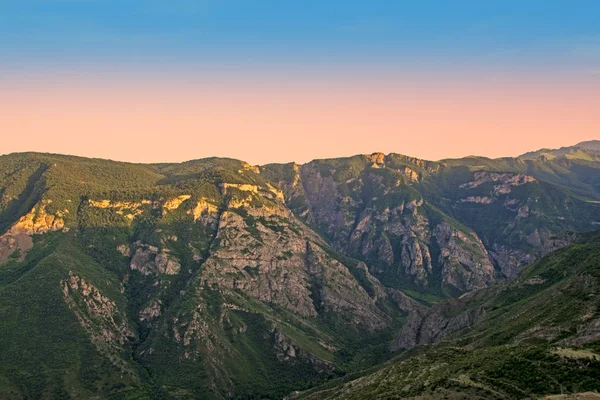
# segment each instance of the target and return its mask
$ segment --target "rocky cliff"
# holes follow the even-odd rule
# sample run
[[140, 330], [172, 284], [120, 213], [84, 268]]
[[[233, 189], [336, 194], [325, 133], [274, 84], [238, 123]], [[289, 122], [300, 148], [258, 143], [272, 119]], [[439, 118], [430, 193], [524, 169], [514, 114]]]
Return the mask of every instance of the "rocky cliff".
[[[591, 230], [599, 223], [600, 207], [594, 200], [593, 173], [583, 174], [582, 169], [598, 167], [588, 161], [573, 168], [580, 177], [563, 186], [564, 174], [547, 175], [558, 161], [488, 160], [472, 159], [431, 162], [398, 155], [377, 153], [342, 159], [318, 160], [305, 164], [253, 166], [236, 160], [214, 158], [177, 164], [139, 165], [44, 154], [0, 156], [0, 312], [7, 318], [0, 326], [0, 346], [11, 349], [0, 369], [0, 383], [23, 396], [37, 398], [59, 393], [70, 397], [121, 396], [128, 392], [167, 397], [245, 398], [256, 394], [273, 399], [314, 385], [336, 375], [382, 362], [393, 351], [435, 342], [487, 318], [486, 308], [459, 309], [474, 294], [516, 277], [522, 269], [546, 253], [571, 243], [577, 235], [568, 232]], [[464, 294], [451, 310], [435, 302]], [[48, 349], [30, 353], [32, 363], [18, 355], [40, 345]], [[34, 368], [41, 363], [53, 366], [48, 369]]]

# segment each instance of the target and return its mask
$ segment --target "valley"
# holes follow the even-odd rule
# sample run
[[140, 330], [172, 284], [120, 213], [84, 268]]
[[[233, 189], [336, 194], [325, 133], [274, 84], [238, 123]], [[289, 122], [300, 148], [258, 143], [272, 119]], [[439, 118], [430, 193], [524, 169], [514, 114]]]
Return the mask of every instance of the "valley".
[[542, 150], [514, 158], [489, 159], [482, 157], [428, 161], [397, 154], [372, 154], [307, 162], [253, 166], [240, 160], [213, 158], [162, 164], [137, 164], [42, 153], [17, 153], [0, 156], [0, 347], [0, 398], [224, 399], [497, 398], [528, 398], [599, 390], [600, 325], [598, 289], [600, 205], [600, 154], [595, 141], [557, 150]]

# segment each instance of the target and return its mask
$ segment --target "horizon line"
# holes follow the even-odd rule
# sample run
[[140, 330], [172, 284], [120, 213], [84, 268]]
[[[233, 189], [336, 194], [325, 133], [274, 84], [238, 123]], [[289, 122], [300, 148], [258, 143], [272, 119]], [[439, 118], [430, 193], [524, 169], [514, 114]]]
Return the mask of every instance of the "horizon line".
[[252, 166], [264, 166], [276, 164], [281, 165], [290, 164], [303, 165], [315, 161], [324, 160], [345, 159], [363, 156], [370, 156], [378, 154], [382, 154], [385, 156], [390, 156], [394, 155], [417, 159], [421, 161], [436, 162], [440, 162], [454, 160], [459, 160], [469, 158], [483, 158], [491, 160], [512, 159], [517, 159], [527, 154], [545, 150], [557, 150], [577, 147], [581, 144], [587, 142], [600, 142], [600, 139], [589, 139], [570, 145], [554, 148], [542, 147], [535, 150], [527, 151], [516, 156], [509, 156], [491, 157], [483, 155], [472, 154], [459, 157], [447, 157], [433, 160], [396, 152], [382, 152], [358, 153], [350, 155], [333, 157], [315, 158], [309, 160], [305, 162], [298, 162], [293, 160], [284, 162], [271, 162], [255, 164], [250, 163], [242, 159], [228, 156], [220, 156], [216, 155], [197, 158], [187, 159], [180, 161], [157, 161], [137, 162], [104, 157], [88, 156], [79, 154], [46, 152], [33, 150], [17, 151], [6, 153], [0, 153], [0, 157], [31, 154], [39, 155], [71, 157], [87, 159], [139, 165], [181, 164], [188, 162], [215, 159], [224, 159], [238, 161], [246, 163]]

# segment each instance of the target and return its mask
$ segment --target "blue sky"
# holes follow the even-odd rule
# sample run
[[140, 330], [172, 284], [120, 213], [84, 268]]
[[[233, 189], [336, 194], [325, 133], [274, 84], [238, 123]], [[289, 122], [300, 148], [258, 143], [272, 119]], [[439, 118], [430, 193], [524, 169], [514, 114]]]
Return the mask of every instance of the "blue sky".
[[381, 151], [434, 159], [475, 154], [493, 156], [515, 155], [542, 147], [559, 147], [598, 137], [600, 121], [600, 0], [174, 0], [0, 0], [0, 132], [11, 132], [2, 137], [2, 151], [48, 151], [133, 161], [174, 161], [218, 155], [244, 159], [254, 163], [297, 161]]
[[417, 67], [430, 63], [468, 68], [468, 64], [483, 64], [521, 67], [579, 65], [594, 69], [600, 57], [600, 0], [545, 1], [531, 0], [480, 1], [465, 0], [411, 1], [303, 0], [162, 0], [0, 0], [0, 63], [50, 63], [89, 62], [122, 63], [153, 60], [172, 64], [219, 63], [234, 65], [244, 62], [306, 64], [324, 62], [365, 63]]

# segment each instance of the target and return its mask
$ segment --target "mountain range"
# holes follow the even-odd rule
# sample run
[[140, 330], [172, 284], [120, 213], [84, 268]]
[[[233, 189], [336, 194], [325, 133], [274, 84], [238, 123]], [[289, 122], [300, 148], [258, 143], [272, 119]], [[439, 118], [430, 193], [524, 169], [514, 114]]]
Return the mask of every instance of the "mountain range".
[[254, 166], [236, 159], [210, 158], [179, 163], [137, 164], [42, 153], [19, 153], [0, 156], [0, 378], [0, 398], [222, 399], [305, 398], [520, 398], [600, 390], [597, 354], [600, 335], [598, 288], [600, 209], [600, 140], [554, 150], [544, 149], [513, 158], [470, 157], [432, 162], [402, 155], [378, 153], [308, 162]]

